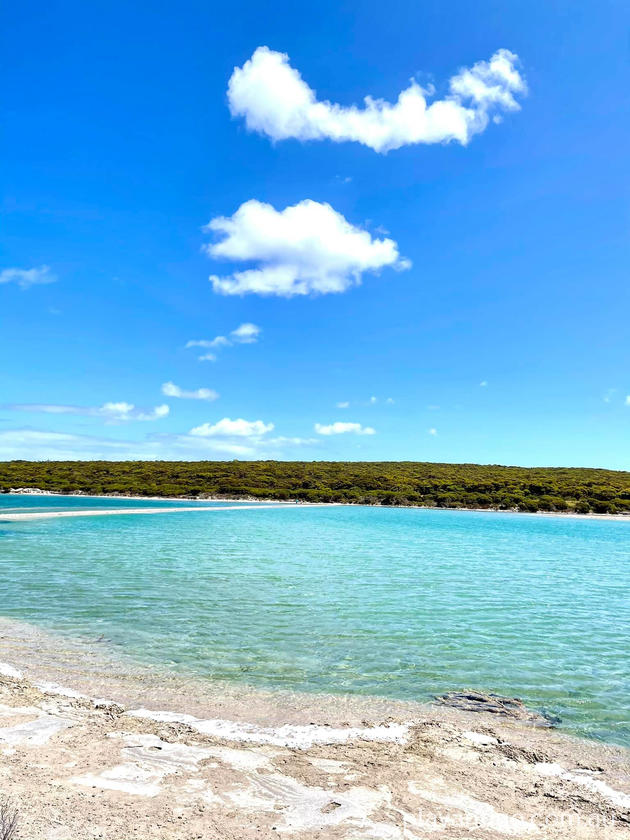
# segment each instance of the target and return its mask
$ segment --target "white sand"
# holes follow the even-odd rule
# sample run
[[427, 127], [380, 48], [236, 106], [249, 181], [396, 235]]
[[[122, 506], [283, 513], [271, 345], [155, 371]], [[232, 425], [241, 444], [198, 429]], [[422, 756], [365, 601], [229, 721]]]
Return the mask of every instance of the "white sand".
[[[0, 521], [26, 521], [40, 519], [98, 516], [160, 514], [186, 512], [220, 512], [228, 510], [264, 510], [302, 507], [301, 505], [291, 504], [268, 504], [264, 505], [255, 504], [251, 505], [227, 505], [214, 507], [208, 506], [199, 506], [147, 508], [92, 509], [65, 511], [48, 511], [44, 510], [4, 514], [0, 512]], [[308, 505], [311, 507], [320, 505]]]

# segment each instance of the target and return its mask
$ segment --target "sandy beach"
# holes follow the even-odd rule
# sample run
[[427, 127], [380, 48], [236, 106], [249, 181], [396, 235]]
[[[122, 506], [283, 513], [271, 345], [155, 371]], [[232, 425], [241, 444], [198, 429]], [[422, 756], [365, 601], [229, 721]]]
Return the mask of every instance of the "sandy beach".
[[280, 835], [308, 840], [387, 838], [410, 840], [433, 837], [493, 840], [506, 837], [611, 840], [630, 836], [630, 768], [628, 752], [622, 748], [571, 738], [555, 730], [490, 714], [381, 699], [256, 692], [237, 686], [212, 686], [108, 661], [95, 642], [90, 655], [85, 646], [64, 645], [34, 628], [3, 620], [0, 624], [0, 733], [1, 775], [0, 792], [19, 808], [20, 836], [34, 840], [127, 840], [132, 837], [160, 840], [211, 838], [242, 840]]
[[[245, 504], [225, 505], [215, 507], [199, 505], [194, 506], [143, 508], [91, 509], [77, 509], [69, 511], [49, 511], [44, 509], [36, 511], [0, 513], [0, 520], [14, 522], [45, 519], [100, 516], [125, 515], [162, 514], [186, 512], [219, 512], [229, 510], [265, 510], [290, 507], [295, 508], [296, 504], [285, 504], [280, 503], [272, 505]], [[310, 505], [311, 507], [320, 505]]]

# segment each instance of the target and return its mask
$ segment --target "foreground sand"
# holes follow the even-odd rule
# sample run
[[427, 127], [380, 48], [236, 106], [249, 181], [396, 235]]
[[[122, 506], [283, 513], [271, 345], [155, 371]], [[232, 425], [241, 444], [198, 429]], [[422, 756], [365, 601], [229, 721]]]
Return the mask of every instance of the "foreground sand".
[[[0, 658], [11, 662], [0, 667], [0, 796], [8, 797], [20, 808], [20, 840], [128, 840], [135, 837], [145, 840], [245, 840], [281, 836], [303, 840], [343, 838], [451, 838], [475, 840], [502, 838], [587, 838], [594, 840], [630, 837], [630, 768], [627, 751], [484, 714], [382, 700], [249, 693], [236, 689], [222, 695], [206, 695], [199, 689], [152, 675], [133, 675], [79, 662], [73, 650], [48, 649], [41, 637], [35, 653], [33, 641], [6, 622], [0, 624]], [[61, 675], [83, 691], [105, 690], [117, 702], [89, 699], [43, 678]], [[29, 680], [17, 670], [27, 653]]]

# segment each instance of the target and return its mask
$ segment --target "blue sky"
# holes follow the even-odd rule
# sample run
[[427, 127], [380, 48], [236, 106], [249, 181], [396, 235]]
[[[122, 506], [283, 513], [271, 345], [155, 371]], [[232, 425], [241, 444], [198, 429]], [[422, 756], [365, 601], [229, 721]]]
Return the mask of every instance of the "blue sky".
[[[4, 55], [8, 118], [4, 138], [3, 254], [0, 269], [0, 458], [180, 458], [395, 459], [630, 468], [629, 214], [630, 13], [625, 2], [457, 2], [251, 3], [35, 3], [28, 1], [6, 10]], [[394, 107], [404, 91], [409, 109]]]

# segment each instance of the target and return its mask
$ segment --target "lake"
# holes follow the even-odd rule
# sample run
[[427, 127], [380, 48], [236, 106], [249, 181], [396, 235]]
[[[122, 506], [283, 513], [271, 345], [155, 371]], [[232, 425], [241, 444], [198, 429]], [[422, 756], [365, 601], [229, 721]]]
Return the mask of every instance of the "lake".
[[208, 502], [213, 511], [2, 522], [2, 511], [192, 505], [178, 502], [0, 495], [0, 614], [81, 640], [104, 636], [110, 649], [141, 662], [208, 680], [238, 682], [262, 688], [372, 695], [423, 701], [450, 689], [473, 688], [518, 696], [533, 708], [561, 718], [561, 727], [572, 733], [630, 746], [630, 521], [503, 513], [348, 506], [234, 507]]

